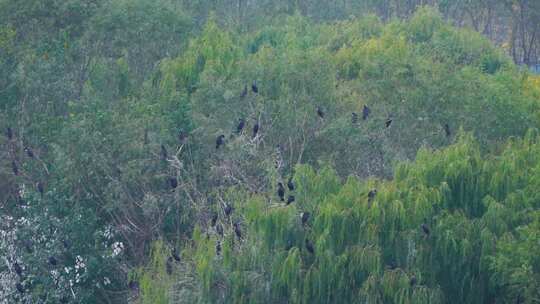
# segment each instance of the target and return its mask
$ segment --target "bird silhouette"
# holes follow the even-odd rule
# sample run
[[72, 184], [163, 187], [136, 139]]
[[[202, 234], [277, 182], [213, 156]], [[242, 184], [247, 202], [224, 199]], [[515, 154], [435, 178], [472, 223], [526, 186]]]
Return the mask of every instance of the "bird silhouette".
[[225, 209], [224, 208], [225, 215], [229, 216], [232, 212], [233, 211], [233, 207], [229, 204], [226, 204]]
[[218, 219], [218, 214], [216, 213], [214, 213], [211, 219], [211, 225], [213, 228], [216, 224]]
[[323, 119], [325, 114], [323, 110], [319, 105], [317, 108], [317, 113], [320, 118]]
[[173, 248], [171, 252], [172, 259], [173, 257], [175, 261], [180, 262], [181, 259], [180, 256], [177, 251], [176, 248]]
[[259, 129], [260, 127], [258, 122], [256, 122], [253, 128], [253, 133], [252, 137], [255, 138], [257, 135], [259, 131]]
[[216, 150], [219, 149], [220, 146], [224, 144], [224, 141], [225, 135], [219, 135], [216, 140]]
[[23, 271], [21, 267], [18, 263], [19, 262], [15, 262], [13, 265], [13, 268], [15, 272], [18, 276], [21, 276], [22, 275], [22, 271]]
[[451, 132], [450, 127], [447, 123], [444, 125], [444, 129], [446, 136], [446, 137], [450, 137], [451, 136]]
[[308, 212], [302, 212], [301, 215], [301, 219], [302, 225], [305, 225], [308, 221], [310, 217], [310, 213]]
[[281, 201], [284, 201], [285, 189], [282, 183], [280, 181], [278, 184], [278, 188], [277, 193]]
[[292, 177], [290, 177], [287, 184], [288, 188], [290, 191], [294, 191], [295, 187], [295, 185], [294, 185]]
[[56, 266], [58, 262], [57, 263], [57, 259], [53, 256], [50, 256], [48, 259], [48, 263], [53, 266]]
[[362, 119], [365, 120], [368, 118], [371, 112], [370, 108], [366, 105], [363, 106], [362, 115]]
[[244, 128], [245, 124], [245, 120], [242, 118], [240, 118], [238, 123], [236, 132], [239, 134], [241, 133]]
[[293, 195], [289, 195], [287, 201], [286, 205], [287, 204], [288, 205], [295, 201], [295, 197]]
[[178, 182], [176, 177], [169, 177], [168, 180], [168, 182], [170, 186], [172, 189], [176, 189], [178, 185]]
[[377, 189], [373, 189], [368, 192], [368, 202], [371, 203], [375, 197], [377, 193]]
[[254, 93], [258, 93], [259, 92], [258, 87], [255, 81], [252, 83], [252, 90]]
[[313, 254], [314, 252], [314, 248], [312, 243], [307, 239], [305, 241], [305, 246], [309, 253]]
[[393, 121], [391, 118], [388, 118], [385, 122], [385, 127], [388, 128], [390, 127]]
[[9, 140], [12, 140], [13, 138], [13, 132], [11, 128], [9, 127], [7, 127], [6, 131], [6, 135]]
[[236, 222], [235, 224], [234, 222], [234, 231], [236, 235], [240, 240], [242, 238], [242, 234], [240, 224]]
[[428, 224], [422, 223], [421, 226], [421, 228], [425, 235], [428, 236], [430, 235], [430, 230], [428, 226], [426, 225]]
[[27, 147], [25, 147], [24, 150], [26, 153], [28, 157], [33, 158], [34, 158], [34, 154], [31, 148]]

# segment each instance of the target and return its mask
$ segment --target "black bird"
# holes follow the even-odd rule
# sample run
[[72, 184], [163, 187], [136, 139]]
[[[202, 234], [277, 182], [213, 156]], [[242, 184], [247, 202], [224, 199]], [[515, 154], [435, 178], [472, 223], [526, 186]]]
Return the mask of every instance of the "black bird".
[[313, 254], [314, 252], [314, 248], [312, 243], [307, 239], [305, 241], [305, 246], [309, 253]]
[[451, 135], [451, 133], [450, 126], [447, 124], [444, 125], [444, 129], [446, 136], [446, 137], [450, 137]]
[[260, 123], [256, 122], [253, 128], [253, 136], [251, 137], [255, 138], [257, 135], [259, 131], [259, 124]]
[[391, 118], [388, 118], [385, 122], [386, 129], [387, 128], [389, 128], [393, 121]]
[[26, 153], [28, 157], [33, 158], [34, 158], [34, 154], [32, 150], [30, 149], [32, 148], [26, 147], [25, 146], [24, 150]]
[[369, 203], [372, 202], [375, 197], [377, 193], [377, 190], [375, 189], [373, 189], [369, 191], [368, 194], [368, 201]]
[[278, 184], [278, 188], [277, 193], [281, 201], [284, 201], [285, 189], [282, 183], [280, 181]]
[[225, 143], [224, 142], [225, 135], [219, 135], [216, 140], [216, 149], [220, 149], [218, 148]]
[[180, 262], [181, 259], [176, 249], [177, 248], [173, 248], [171, 252], [171, 256], [173, 257], [175, 261]]
[[226, 204], [224, 211], [227, 216], [228, 216], [232, 213], [233, 209], [233, 208], [230, 204]]
[[242, 237], [241, 229], [239, 223], [234, 223], [234, 231], [236, 235], [238, 238], [239, 239], [243, 238]]
[[43, 196], [44, 192], [44, 187], [42, 183], [40, 182], [37, 183], [37, 188], [40, 194]]
[[169, 177], [168, 180], [168, 182], [170, 186], [172, 189], [176, 189], [178, 185], [178, 182], [176, 177]]
[[217, 224], [216, 227], [216, 231], [222, 238], [224, 234], [223, 227], [221, 224]]
[[290, 177], [287, 184], [288, 188], [290, 191], [294, 191], [295, 187], [295, 185], [294, 185], [292, 177]]
[[25, 292], [24, 287], [21, 283], [16, 283], [16, 288], [18, 292], [22, 294], [23, 293]]
[[358, 121], [358, 114], [354, 112], [352, 112], [352, 116], [351, 118], [352, 124], [356, 124]]
[[362, 115], [362, 119], [365, 120], [369, 117], [371, 111], [369, 107], [366, 105], [363, 106]]
[[302, 225], [305, 225], [308, 221], [310, 217], [310, 213], [308, 212], [302, 212], [301, 215], [301, 219]]
[[417, 281], [416, 277], [414, 274], [410, 279], [410, 285], [412, 288], [415, 284], [416, 286]]
[[218, 219], [218, 213], [214, 213], [211, 219], [211, 225], [213, 228], [216, 224]]
[[288, 205], [295, 201], [295, 197], [293, 195], [289, 195], [287, 201], [286, 205], [287, 204]]
[[240, 134], [244, 128], [245, 124], [245, 121], [242, 117], [241, 119], [240, 117], [239, 122], [237, 126], [237, 133]]
[[128, 286], [131, 290], [138, 291], [139, 289], [139, 283], [137, 281], [131, 280], [130, 280], [128, 284]]
[[12, 161], [12, 170], [15, 176], [16, 174], [16, 177], [19, 173], [19, 170], [17, 165], [15, 161]]
[[64, 239], [62, 243], [63, 243], [64, 248], [67, 249], [71, 248], [72, 244], [72, 242], [70, 240], [66, 239]]
[[221, 252], [221, 245], [219, 241], [216, 243], [216, 255], [217, 255], [219, 256]]
[[319, 105], [317, 108], [317, 113], [320, 118], [324, 118], [324, 114], [325, 115], [323, 110]]
[[56, 266], [58, 262], [57, 263], [57, 259], [53, 256], [50, 256], [48, 259], [48, 263], [52, 265], [52, 266]]
[[252, 90], [254, 93], [258, 93], [259, 90], [258, 89], [256, 82], [254, 81], [252, 85]]
[[245, 98], [246, 97], [248, 92], [247, 85], [245, 85], [242, 91], [240, 96], [241, 98]]
[[168, 153], [166, 148], [162, 143], [161, 148], [161, 156], [162, 160], [166, 160], [168, 156]]
[[19, 262], [15, 262], [13, 265], [13, 268], [16, 274], [20, 276], [22, 275], [22, 271], [23, 271], [21, 267], [18, 263]]
[[430, 235], [430, 230], [428, 226], [426, 225], [428, 224], [423, 223], [422, 222], [421, 227], [425, 235], [428, 236]]
[[7, 127], [6, 131], [6, 135], [9, 140], [12, 140], [13, 138], [13, 132], [11, 128], [9, 127]]

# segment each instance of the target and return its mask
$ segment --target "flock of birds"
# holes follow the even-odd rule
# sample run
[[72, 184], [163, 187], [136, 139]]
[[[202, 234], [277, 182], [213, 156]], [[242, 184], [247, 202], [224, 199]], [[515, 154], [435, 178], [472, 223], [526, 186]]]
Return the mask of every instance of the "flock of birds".
[[[294, 194], [289, 194], [285, 201], [286, 189], [282, 182], [278, 182], [277, 187], [277, 195], [280, 201], [285, 203], [287, 206], [296, 201]], [[18, 275], [21, 280], [16, 284], [16, 288], [21, 294], [25, 292], [25, 288], [22, 283], [23, 273], [23, 267], [16, 260], [12, 265], [13, 271]], [[210, 220], [210, 224], [215, 230], [217, 234], [223, 237], [224, 233], [222, 225], [218, 223], [218, 213], [214, 213]], [[166, 264], [168, 274], [172, 271], [172, 261], [181, 262], [180, 256], [175, 248], [173, 248]], [[300, 218], [303, 228], [307, 225], [311, 215], [309, 212], [300, 212]], [[242, 239], [242, 230], [239, 222], [234, 222], [232, 226], [235, 234], [238, 239]], [[244, 118], [240, 118], [236, 127], [236, 133], [240, 135], [246, 126], [246, 122]], [[221, 134], [216, 138], [215, 145], [216, 151], [225, 144], [225, 135]], [[176, 177], [169, 176], [167, 182], [170, 187], [174, 190], [178, 187], [178, 181]], [[14, 175], [17, 176], [21, 173], [14, 155], [12, 161], [12, 170]], [[372, 110], [365, 104], [362, 110], [362, 120], [367, 120]], [[314, 254], [315, 250], [312, 242], [306, 238], [304, 246], [309, 253]], [[368, 204], [371, 204], [377, 193], [377, 189], [373, 189], [367, 193]], [[9, 127], [6, 128], [6, 136], [9, 142], [14, 141], [14, 131]], [[253, 125], [252, 132], [252, 138], [256, 138], [260, 130], [259, 121]], [[224, 213], [228, 218], [232, 214], [233, 208], [230, 204], [226, 204], [224, 208]], [[47, 263], [53, 267], [58, 265], [58, 260], [53, 256], [48, 256]], [[36, 158], [30, 147], [25, 146], [23, 150], [30, 159]], [[290, 192], [294, 192], [295, 186], [292, 177], [288, 178], [287, 187]], [[161, 158], [167, 161], [168, 155], [166, 147], [161, 144]], [[138, 281], [130, 280], [128, 284], [129, 288], [135, 290], [139, 289]], [[39, 193], [43, 196], [45, 190], [42, 182], [37, 182], [36, 187]], [[421, 228], [425, 236], [429, 236], [430, 230], [426, 223], [422, 223]], [[317, 115], [322, 119], [326, 116], [322, 107], [318, 106], [316, 110]], [[352, 124], [356, 124], [359, 120], [359, 116], [356, 112], [352, 112], [351, 117]], [[184, 142], [189, 135], [184, 132], [179, 132], [179, 141]], [[255, 81], [251, 86], [252, 93], [258, 94], [259, 90]], [[447, 137], [451, 135], [449, 124], [444, 124], [444, 130]], [[248, 88], [246, 84], [240, 95], [243, 99], [248, 93]], [[389, 117], [385, 121], [385, 127], [389, 128], [394, 120]], [[220, 256], [221, 248], [221, 244], [219, 240], [216, 245], [216, 254]], [[32, 252], [31, 244], [25, 244], [26, 251]], [[69, 241], [64, 241], [64, 246], [67, 250], [70, 245]], [[413, 275], [411, 279], [411, 285], [416, 284], [416, 279]], [[61, 301], [67, 302], [67, 298]], [[18, 197], [22, 202], [22, 197]]]

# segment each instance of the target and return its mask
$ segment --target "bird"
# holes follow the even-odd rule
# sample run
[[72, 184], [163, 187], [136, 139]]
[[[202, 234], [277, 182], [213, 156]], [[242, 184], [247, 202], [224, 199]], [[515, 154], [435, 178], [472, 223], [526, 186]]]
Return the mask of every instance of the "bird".
[[280, 181], [278, 184], [278, 188], [277, 193], [281, 201], [284, 201], [285, 190], [283, 185]]
[[257, 135], [259, 131], [259, 124], [260, 123], [256, 122], [253, 128], [253, 136], [251, 137], [255, 138]]
[[412, 288], [415, 284], [416, 286], [417, 281], [416, 277], [417, 276], [413, 275], [412, 276], [410, 279], [410, 285]]
[[447, 123], [445, 124], [444, 125], [444, 129], [446, 136], [446, 137], [450, 137], [451, 136], [451, 132], [450, 127]]
[[386, 119], [385, 124], [386, 128], [389, 128], [393, 121], [391, 118], [387, 118], [387, 121]]
[[295, 185], [294, 185], [292, 177], [290, 177], [287, 184], [288, 188], [290, 191], [294, 191], [295, 187]]
[[241, 98], [245, 98], [246, 97], [248, 92], [247, 85], [244, 85], [244, 87], [240, 95]]
[[258, 93], [258, 91], [259, 91], [256, 83], [255, 80], [252, 84], [252, 90], [254, 93]]
[[365, 120], [369, 117], [371, 111], [369, 107], [366, 105], [363, 106], [362, 115], [362, 119]]
[[216, 213], [214, 213], [211, 219], [211, 225], [213, 228], [216, 224], [218, 219], [218, 214]]
[[368, 201], [369, 203], [372, 202], [375, 197], [377, 193], [377, 189], [373, 189], [368, 192]]
[[161, 156], [162, 160], [166, 160], [168, 156], [168, 153], [166, 148], [162, 143], [161, 148]]
[[302, 225], [305, 225], [308, 221], [310, 217], [310, 213], [308, 212], [303, 212], [300, 214], [301, 218]]
[[354, 112], [352, 112], [351, 116], [352, 116], [351, 118], [352, 124], [356, 124], [358, 121], [358, 114]]
[[426, 225], [428, 224], [422, 223], [421, 226], [421, 228], [426, 236], [429, 236], [430, 234], [430, 230], [428, 226]]
[[314, 252], [314, 248], [312, 243], [307, 239], [305, 241], [305, 246], [309, 253], [313, 254]]
[[173, 257], [175, 261], [180, 262], [181, 259], [176, 249], [177, 248], [173, 248], [171, 252], [172, 259]]
[[11, 128], [9, 127], [7, 127], [6, 131], [6, 135], [9, 140], [12, 140], [13, 138], [13, 132]]
[[128, 286], [131, 290], [138, 291], [139, 289], [139, 285], [138, 281], [132, 280], [130, 280], [128, 284]]
[[19, 173], [19, 170], [17, 165], [15, 161], [12, 161], [12, 170], [15, 176], [16, 174], [16, 177]]
[[223, 226], [221, 224], [217, 224], [216, 227], [216, 231], [222, 238], [224, 234], [223, 231]]
[[16, 283], [16, 288], [18, 292], [22, 294], [23, 293], [25, 292], [24, 287], [21, 283]]
[[324, 114], [325, 115], [323, 110], [319, 105], [317, 108], [317, 113], [318, 115], [321, 119], [324, 118]]
[[38, 182], [37, 185], [38, 192], [43, 196], [44, 192], [44, 187], [42, 183], [40, 182]]
[[221, 243], [218, 241], [216, 244], [216, 255], [217, 255], [219, 256], [221, 252]]
[[244, 128], [245, 124], [245, 121], [242, 117], [241, 119], [240, 117], [239, 122], [237, 126], [237, 134], [240, 134]]
[[21, 267], [18, 263], [19, 262], [15, 262], [13, 265], [13, 268], [16, 274], [20, 276], [22, 275], [22, 271], [23, 271]]
[[216, 150], [219, 149], [220, 146], [224, 144], [224, 141], [225, 135], [221, 134], [223, 135], [219, 135], [216, 140]]
[[288, 205], [295, 201], [295, 197], [293, 195], [289, 195], [287, 201], [286, 205], [287, 204]]
[[233, 211], [233, 207], [229, 204], [226, 204], [225, 209], [224, 208], [225, 215], [229, 216], [232, 212]]
[[58, 262], [57, 263], [57, 259], [53, 256], [50, 256], [48, 259], [48, 263], [52, 265], [52, 266], [56, 266]]
[[234, 222], [234, 231], [237, 237], [240, 239], [242, 238], [241, 227], [240, 229], [240, 224], [236, 222], [235, 224]]
[[178, 185], [178, 182], [176, 177], [169, 177], [168, 180], [168, 182], [170, 186], [172, 189], [176, 189]]
[[33, 158], [34, 158], [34, 154], [32, 150], [30, 149], [32, 148], [26, 147], [25, 146], [24, 150], [26, 153], [28, 157]]

